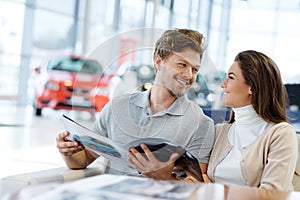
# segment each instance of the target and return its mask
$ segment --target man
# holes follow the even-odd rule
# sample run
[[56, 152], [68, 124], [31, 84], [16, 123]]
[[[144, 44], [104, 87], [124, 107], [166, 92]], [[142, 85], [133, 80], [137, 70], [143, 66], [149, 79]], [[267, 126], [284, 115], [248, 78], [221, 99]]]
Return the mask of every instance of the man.
[[[176, 29], [165, 31], [155, 44], [155, 49], [153, 57], [156, 75], [152, 88], [147, 91], [124, 95], [115, 98], [110, 101], [99, 114], [96, 118], [94, 130], [100, 134], [122, 144], [125, 144], [135, 139], [143, 137], [153, 137], [167, 139], [183, 147], [198, 159], [202, 172], [206, 173], [209, 157], [213, 143], [214, 137], [214, 124], [211, 118], [204, 115], [200, 107], [193, 102], [187, 99], [186, 94], [195, 81], [200, 65], [202, 56], [204, 51], [203, 44], [203, 35], [196, 31], [187, 29]], [[68, 132], [64, 132], [59, 134], [56, 140], [58, 149], [63, 156], [68, 167], [74, 169], [81, 169], [86, 167], [96, 159], [96, 156], [76, 142], [67, 140]], [[109, 173], [133, 174], [138, 171], [130, 171], [112, 161], [106, 170]]]

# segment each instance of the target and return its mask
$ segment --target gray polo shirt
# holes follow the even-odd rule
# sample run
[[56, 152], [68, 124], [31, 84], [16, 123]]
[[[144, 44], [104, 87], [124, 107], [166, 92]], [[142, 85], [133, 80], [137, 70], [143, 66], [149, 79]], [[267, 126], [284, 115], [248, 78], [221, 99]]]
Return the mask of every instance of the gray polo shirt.
[[[149, 98], [150, 90], [143, 92], [138, 92], [117, 97], [110, 101], [97, 116], [95, 121], [94, 130], [98, 133], [115, 141], [116, 142], [124, 145], [138, 138], [145, 137], [153, 137], [166, 139], [183, 147], [197, 158], [199, 162], [208, 163], [210, 153], [213, 145], [214, 137], [214, 124], [213, 120], [206, 116], [198, 105], [191, 101], [185, 96], [179, 97], [168, 109], [158, 113], [152, 114], [149, 103]], [[109, 173], [115, 173], [116, 169], [122, 173], [127, 173], [125, 169], [111, 162], [111, 166], [108, 170]]]

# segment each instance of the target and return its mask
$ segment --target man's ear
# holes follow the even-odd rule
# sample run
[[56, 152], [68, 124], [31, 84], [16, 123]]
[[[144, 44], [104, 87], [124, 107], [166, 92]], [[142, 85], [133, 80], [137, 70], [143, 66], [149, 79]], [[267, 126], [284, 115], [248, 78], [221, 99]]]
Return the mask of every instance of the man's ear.
[[162, 60], [160, 56], [156, 56], [155, 61], [154, 59], [154, 63], [156, 70], [156, 71], [160, 70], [160, 67]]

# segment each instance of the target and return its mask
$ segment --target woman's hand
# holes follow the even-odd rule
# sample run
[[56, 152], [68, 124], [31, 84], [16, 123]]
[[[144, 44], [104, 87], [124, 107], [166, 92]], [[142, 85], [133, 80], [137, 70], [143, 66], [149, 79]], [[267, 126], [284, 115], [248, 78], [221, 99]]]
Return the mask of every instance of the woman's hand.
[[128, 158], [129, 156], [128, 162], [141, 173], [150, 178], [164, 180], [177, 180], [173, 175], [172, 177], [172, 173], [174, 166], [175, 161], [179, 155], [176, 153], [172, 154], [167, 162], [162, 162], [156, 159], [155, 157], [149, 149], [145, 144], [140, 144], [141, 147], [145, 153], [145, 157], [134, 148], [132, 147], [128, 153]]
[[203, 178], [205, 183], [211, 183], [212, 181], [210, 179], [207, 175], [208, 174], [202, 174]]

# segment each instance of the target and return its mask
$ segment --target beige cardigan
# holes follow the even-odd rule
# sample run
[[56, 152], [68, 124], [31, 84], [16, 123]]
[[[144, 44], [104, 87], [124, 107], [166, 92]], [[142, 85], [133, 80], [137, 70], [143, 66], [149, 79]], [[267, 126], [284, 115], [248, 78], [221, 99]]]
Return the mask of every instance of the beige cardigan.
[[[258, 138], [247, 146], [243, 148], [241, 158], [241, 167], [242, 173], [248, 185], [249, 186], [287, 191], [292, 191], [293, 189], [292, 181], [298, 157], [298, 146], [296, 134], [293, 126], [285, 122], [282, 122], [269, 128]], [[232, 148], [232, 146], [228, 141], [227, 137], [231, 124], [225, 123], [216, 125], [216, 134], [214, 146], [212, 152], [208, 166], [207, 176], [214, 182], [214, 171], [216, 167], [226, 156]]]

